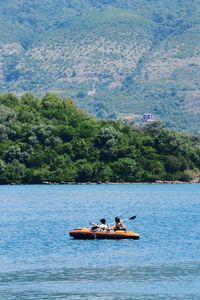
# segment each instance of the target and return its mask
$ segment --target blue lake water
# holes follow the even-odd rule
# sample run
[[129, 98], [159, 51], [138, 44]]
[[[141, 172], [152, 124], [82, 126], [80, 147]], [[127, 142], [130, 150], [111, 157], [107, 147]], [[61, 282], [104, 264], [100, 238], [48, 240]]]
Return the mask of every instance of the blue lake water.
[[[149, 299], [163, 300], [168, 299], [200, 300], [200, 185], [166, 185], [128, 184], [126, 185], [46, 185], [0, 186], [0, 299], [18, 299], [22, 300], [37, 299], [95, 299], [122, 300], [134, 299], [138, 300]], [[137, 215], [135, 220], [126, 222], [128, 229], [138, 232], [141, 236], [140, 240], [75, 240], [68, 236], [68, 230], [77, 227], [89, 226], [89, 221], [97, 222], [100, 218], [105, 217], [111, 224], [117, 214], [125, 218]]]

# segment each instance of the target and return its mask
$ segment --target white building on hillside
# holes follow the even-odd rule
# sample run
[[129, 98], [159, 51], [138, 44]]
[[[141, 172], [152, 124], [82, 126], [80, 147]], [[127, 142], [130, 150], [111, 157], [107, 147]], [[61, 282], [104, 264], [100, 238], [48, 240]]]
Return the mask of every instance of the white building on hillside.
[[150, 122], [155, 122], [155, 118], [154, 120], [152, 113], [144, 113], [142, 117], [139, 122], [139, 125], [143, 125]]

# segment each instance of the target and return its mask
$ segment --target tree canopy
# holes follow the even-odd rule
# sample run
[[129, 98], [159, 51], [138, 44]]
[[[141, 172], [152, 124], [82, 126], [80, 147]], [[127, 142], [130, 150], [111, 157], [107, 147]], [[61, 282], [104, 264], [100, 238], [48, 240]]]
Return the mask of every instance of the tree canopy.
[[56, 95], [48, 93], [40, 99], [29, 93], [17, 98], [14, 94], [0, 94], [0, 184], [16, 183], [71, 182], [96, 182], [100, 181], [123, 182], [152, 182], [158, 180], [173, 180], [188, 181], [200, 170], [200, 137], [178, 133], [165, 128], [158, 123], [154, 123], [144, 127], [135, 127], [119, 121], [98, 120], [78, 108], [71, 99], [63, 99]]

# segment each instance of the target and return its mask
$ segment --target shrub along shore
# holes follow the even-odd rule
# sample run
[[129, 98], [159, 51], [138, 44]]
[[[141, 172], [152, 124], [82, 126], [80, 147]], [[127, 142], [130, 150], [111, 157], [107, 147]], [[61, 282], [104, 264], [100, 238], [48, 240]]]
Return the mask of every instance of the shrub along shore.
[[195, 179], [200, 170], [200, 137], [173, 131], [163, 127], [160, 123], [153, 123], [143, 127], [134, 127], [119, 121], [98, 120], [78, 108], [71, 99], [63, 99], [56, 95], [50, 93], [39, 99], [30, 93], [19, 97], [13, 94], [0, 94], [0, 184], [12, 184], [65, 183], [126, 183], [153, 182], [157, 183], [188, 182], [199, 182]]

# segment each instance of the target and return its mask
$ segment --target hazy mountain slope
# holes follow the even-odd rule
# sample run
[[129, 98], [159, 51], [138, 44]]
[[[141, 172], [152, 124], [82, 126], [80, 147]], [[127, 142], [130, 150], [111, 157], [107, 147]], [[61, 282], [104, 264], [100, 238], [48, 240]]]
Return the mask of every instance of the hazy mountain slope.
[[150, 84], [154, 84], [159, 81], [160, 82], [167, 83], [172, 86], [175, 82], [176, 86], [174, 93], [180, 96], [184, 96], [185, 101], [182, 109], [196, 113], [200, 113], [200, 84], [198, 79], [200, 76], [200, 46], [199, 48], [200, 34], [199, 27], [193, 28], [188, 30], [179, 36], [174, 35], [163, 42], [157, 50], [153, 53], [152, 57], [143, 67], [141, 74], [140, 79], [146, 81]]
[[188, 130], [198, 131], [200, 123], [200, 89], [199, 84], [200, 62], [200, 9], [199, 0], [180, 1], [176, 0], [170, 2], [153, 0], [149, 1], [101, 0], [57, 1], [19, 0], [7, 1], [0, 1], [0, 14], [1, 22], [0, 37], [0, 92], [13, 91], [19, 93], [30, 91], [40, 94], [50, 90], [65, 95], [71, 95], [81, 107], [85, 108], [100, 117], [122, 117], [128, 114], [135, 115], [141, 114], [146, 111], [152, 112], [170, 127]]

